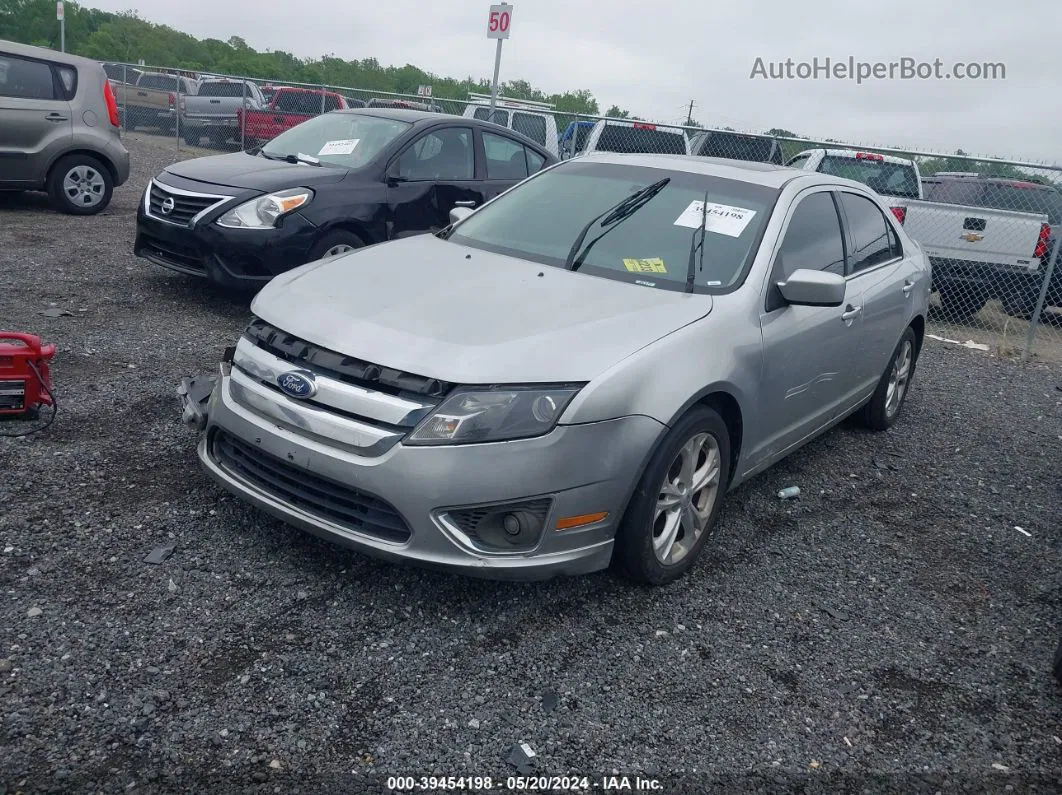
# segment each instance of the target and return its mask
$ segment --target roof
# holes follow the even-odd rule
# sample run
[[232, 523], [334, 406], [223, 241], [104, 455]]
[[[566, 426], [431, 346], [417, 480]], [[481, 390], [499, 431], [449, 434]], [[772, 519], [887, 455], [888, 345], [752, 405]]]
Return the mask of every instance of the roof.
[[102, 65], [98, 61], [57, 51], [52, 49], [27, 45], [7, 40], [0, 39], [0, 50], [14, 55], [45, 60], [84, 67], [97, 66], [102, 69]]
[[624, 154], [605, 152], [592, 152], [565, 162], [582, 162], [591, 161], [700, 174], [756, 184], [774, 188], [779, 188], [794, 179], [803, 177], [823, 181], [856, 185], [865, 189], [861, 184], [814, 172], [809, 172], [768, 163], [742, 161], [719, 158], [679, 155], [653, 154]]
[[353, 108], [343, 109], [335, 112], [366, 115], [406, 122], [411, 124], [424, 121], [452, 120], [459, 117], [465, 123], [473, 120], [450, 114], [400, 108], [376, 107], [366, 107], [364, 108]]

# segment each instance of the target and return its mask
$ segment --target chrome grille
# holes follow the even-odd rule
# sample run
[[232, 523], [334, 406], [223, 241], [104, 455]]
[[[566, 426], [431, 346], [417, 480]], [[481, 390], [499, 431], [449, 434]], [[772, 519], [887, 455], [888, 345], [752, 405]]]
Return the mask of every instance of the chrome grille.
[[195, 193], [176, 189], [159, 183], [153, 180], [145, 197], [145, 209], [148, 215], [158, 220], [182, 226], [190, 226], [201, 214], [231, 198], [227, 196]]

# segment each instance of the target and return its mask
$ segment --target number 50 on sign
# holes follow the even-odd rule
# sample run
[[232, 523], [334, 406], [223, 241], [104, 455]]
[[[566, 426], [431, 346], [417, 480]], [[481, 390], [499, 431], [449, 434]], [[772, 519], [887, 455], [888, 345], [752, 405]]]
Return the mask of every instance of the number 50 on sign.
[[511, 18], [513, 6], [506, 4], [499, 5], [491, 5], [488, 20], [488, 38], [493, 39], [508, 39], [510, 36]]

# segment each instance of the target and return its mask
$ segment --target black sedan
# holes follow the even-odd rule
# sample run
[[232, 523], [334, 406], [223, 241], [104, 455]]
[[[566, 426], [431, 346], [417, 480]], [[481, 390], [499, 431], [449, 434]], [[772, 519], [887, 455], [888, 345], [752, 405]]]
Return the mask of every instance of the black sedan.
[[557, 160], [542, 147], [512, 130], [475, 119], [398, 109], [361, 109], [330, 112], [297, 125], [258, 149], [174, 163], [151, 181], [137, 214], [136, 255], [172, 270], [205, 278], [225, 287], [256, 289], [278, 274], [302, 264], [364, 246], [414, 234], [437, 231], [449, 225], [449, 212], [456, 206], [475, 207]]

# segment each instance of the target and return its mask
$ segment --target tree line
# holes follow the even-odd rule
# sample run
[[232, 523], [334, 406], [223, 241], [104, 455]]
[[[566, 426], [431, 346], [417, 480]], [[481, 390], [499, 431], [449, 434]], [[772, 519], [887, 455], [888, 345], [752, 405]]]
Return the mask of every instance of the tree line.
[[[465, 101], [470, 92], [490, 93], [490, 80], [470, 76], [460, 79], [436, 75], [413, 65], [384, 66], [374, 57], [348, 61], [330, 54], [315, 58], [301, 58], [285, 51], [258, 51], [236, 35], [226, 40], [200, 39], [167, 26], [141, 19], [134, 11], [111, 13], [69, 2], [65, 6], [66, 42], [68, 51], [100, 61], [136, 63], [143, 59], [145, 64], [271, 80], [348, 87], [387, 93], [415, 94], [419, 85], [431, 85], [434, 99]], [[59, 49], [59, 32], [53, 0], [0, 0], [0, 38]], [[500, 92], [509, 97], [552, 103], [559, 114], [569, 114], [558, 119], [563, 129], [573, 114], [600, 115], [600, 108], [591, 91], [584, 89], [549, 94], [518, 78], [501, 84]], [[994, 176], [1021, 179], [1030, 175], [1012, 166], [966, 160], [961, 149], [952, 157], [918, 158], [921, 171], [926, 175], [942, 171], [977, 171]], [[804, 140], [783, 143], [783, 151], [787, 159], [807, 146], [841, 144], [828, 139], [820, 143], [782, 128], [772, 128], [763, 134]], [[610, 117], [640, 119], [628, 110], [612, 104], [603, 114]], [[692, 126], [701, 127], [701, 123], [691, 121]]]

